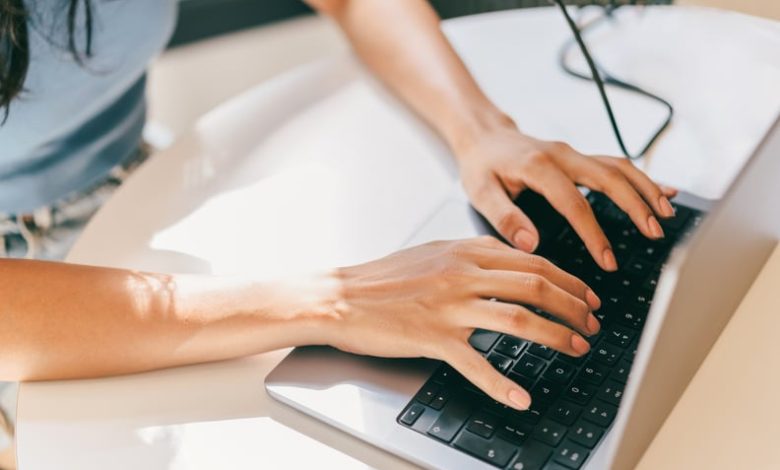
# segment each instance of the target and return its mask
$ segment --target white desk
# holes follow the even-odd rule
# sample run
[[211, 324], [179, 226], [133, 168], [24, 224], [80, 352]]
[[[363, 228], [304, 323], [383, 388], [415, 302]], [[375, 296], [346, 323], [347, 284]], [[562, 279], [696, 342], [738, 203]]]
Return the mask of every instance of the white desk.
[[[69, 261], [149, 270], [212, 273], [248, 273], [263, 276], [370, 259], [395, 250], [459, 183], [448, 150], [428, 130], [362, 73], [349, 57], [310, 66], [262, 85], [205, 116], [186, 138], [142, 167], [96, 217], [70, 255]], [[299, 468], [412, 468], [409, 464], [270, 400], [263, 390], [263, 378], [286, 353], [281, 351], [244, 359], [99, 380], [22, 384], [18, 412], [18, 454], [21, 470], [64, 469]], [[713, 198], [719, 195], [780, 109], [780, 29], [777, 24], [739, 15], [699, 9], [650, 8], [641, 15], [627, 11], [618, 29], [598, 32], [592, 41], [595, 52], [612, 71], [650, 87], [678, 106], [676, 122], [645, 166], [657, 179]], [[486, 91], [528, 131], [542, 137], [566, 140], [586, 151], [606, 153], [617, 151], [593, 85], [566, 78], [556, 67], [555, 51], [568, 34], [558, 12], [548, 8], [464, 18], [446, 23], [446, 31]], [[662, 115], [656, 106], [615, 92], [616, 108], [630, 141], [640, 141]]]

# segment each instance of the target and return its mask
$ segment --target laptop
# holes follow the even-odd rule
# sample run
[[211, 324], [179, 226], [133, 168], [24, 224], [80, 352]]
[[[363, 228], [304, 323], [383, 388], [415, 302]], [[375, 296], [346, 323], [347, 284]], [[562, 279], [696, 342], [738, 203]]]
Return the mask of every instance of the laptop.
[[[661, 223], [668, 237], [660, 242], [643, 239], [624, 214], [602, 194], [590, 193], [586, 195], [614, 248], [620, 265], [618, 273], [606, 273], [597, 268], [570, 227], [540, 196], [524, 191], [515, 202], [536, 222], [542, 237], [537, 252], [586, 281], [602, 299], [603, 306], [596, 314], [603, 324], [600, 334], [589, 339], [593, 347], [587, 355], [576, 359], [521, 338], [477, 329], [469, 341], [495, 367], [530, 391], [533, 401], [530, 410], [518, 412], [493, 401], [444, 363], [423, 359], [382, 359], [352, 355], [327, 347], [296, 348], [266, 379], [266, 389], [273, 398], [425, 468], [450, 469], [575, 470], [635, 467], [780, 239], [780, 121], [776, 121], [720, 202], [713, 203], [682, 193], [673, 201], [678, 217]], [[494, 233], [462, 196], [455, 195], [408, 240], [407, 246], [437, 239]], [[553, 318], [538, 309], [537, 314]]]

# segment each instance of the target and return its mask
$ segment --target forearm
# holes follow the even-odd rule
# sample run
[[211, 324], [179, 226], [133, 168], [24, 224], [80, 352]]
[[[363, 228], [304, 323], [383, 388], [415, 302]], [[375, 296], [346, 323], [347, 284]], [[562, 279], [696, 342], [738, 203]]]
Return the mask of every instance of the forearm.
[[0, 327], [0, 380], [40, 380], [77, 378], [121, 374], [248, 355], [285, 347], [321, 342], [322, 323], [329, 313], [328, 303], [335, 289], [325, 276], [297, 282], [261, 283], [246, 279], [182, 275], [166, 275], [54, 263], [2, 260], [0, 264], [0, 297], [2, 301]]
[[311, 4], [333, 17], [348, 36], [356, 52], [367, 66], [425, 120], [440, 133], [457, 154], [480, 134], [497, 126], [513, 126], [512, 121], [491, 102], [480, 89], [439, 28], [439, 18], [425, 0], [310, 0]]

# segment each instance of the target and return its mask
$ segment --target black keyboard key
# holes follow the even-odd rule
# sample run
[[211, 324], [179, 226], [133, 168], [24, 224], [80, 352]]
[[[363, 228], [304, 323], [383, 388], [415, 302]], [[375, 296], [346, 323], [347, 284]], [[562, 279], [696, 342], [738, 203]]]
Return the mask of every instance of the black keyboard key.
[[612, 325], [605, 334], [605, 340], [624, 349], [628, 347], [636, 334], [636, 331], [621, 325]]
[[512, 369], [513, 372], [529, 377], [536, 378], [545, 366], [545, 361], [528, 353], [524, 353], [520, 358]]
[[532, 437], [544, 443], [554, 447], [560, 443], [566, 433], [567, 429], [565, 426], [548, 419], [543, 419], [535, 428]]
[[602, 307], [600, 310], [611, 312], [618, 312], [622, 310], [625, 303], [624, 296], [620, 294], [611, 293], [600, 297], [602, 301]]
[[471, 412], [472, 405], [461, 399], [452, 399], [445, 407], [437, 419], [428, 430], [428, 434], [440, 440], [447, 442], [451, 441], [455, 435], [465, 423]]
[[557, 358], [568, 363], [573, 365], [578, 366], [582, 364], [589, 358], [592, 353], [587, 353], [582, 356], [577, 357], [571, 356], [561, 353], [557, 354]]
[[539, 344], [534, 343], [529, 347], [528, 352], [534, 355], [548, 360], [552, 358], [555, 353], [555, 351], [547, 346]]
[[589, 453], [587, 449], [577, 444], [567, 441], [565, 443], [557, 448], [554, 455], [553, 460], [572, 470], [578, 470], [587, 458]]
[[581, 407], [565, 401], [560, 401], [559, 403], [555, 404], [546, 416], [564, 425], [569, 426], [574, 422], [582, 411]]
[[512, 470], [541, 470], [552, 454], [553, 448], [538, 441], [531, 439], [526, 442], [519, 450], [517, 455], [509, 468]]
[[618, 406], [622, 398], [624, 389], [624, 384], [612, 380], [608, 380], [599, 390], [596, 397], [613, 405]]
[[510, 372], [507, 376], [508, 378], [516, 383], [526, 390], [530, 390], [535, 382], [535, 379], [519, 374], [513, 373], [515, 372]]
[[427, 405], [436, 397], [440, 387], [438, 384], [429, 381], [420, 389], [414, 399], [423, 404]]
[[595, 401], [585, 408], [583, 414], [583, 418], [602, 427], [606, 428], [611, 424], [615, 417], [617, 412], [617, 408], [613, 406], [597, 401]]
[[543, 376], [546, 378], [559, 383], [564, 384], [568, 383], [575, 373], [576, 369], [573, 365], [559, 360], [555, 360], [550, 365], [545, 372]]
[[447, 364], [442, 364], [432, 378], [431, 381], [441, 385], [450, 384], [458, 384], [466, 382], [465, 378]]
[[609, 294], [617, 294], [618, 299], [622, 294], [630, 292], [642, 284], [636, 278], [623, 274], [621, 270], [616, 273], [610, 273], [605, 275], [606, 281], [604, 284], [604, 290]]
[[633, 252], [632, 246], [628, 242], [620, 241], [612, 244], [612, 248], [619, 266], [621, 266], [632, 256]]
[[506, 372], [512, 364], [512, 359], [501, 354], [495, 352], [491, 352], [487, 357], [488, 362], [497, 370], [502, 373]]
[[646, 308], [635, 303], [619, 312], [614, 316], [614, 320], [618, 323], [633, 329], [641, 330], [645, 320], [647, 312]]
[[607, 367], [592, 360], [590, 360], [583, 366], [578, 375], [578, 379], [596, 385], [600, 385], [606, 378], [609, 371]]
[[469, 432], [465, 432], [460, 434], [454, 442], [455, 447], [459, 448], [476, 457], [497, 466], [502, 467], [507, 465], [515, 452], [515, 446], [500, 439], [493, 439], [491, 440], [485, 439]]
[[581, 380], [576, 380], [566, 389], [565, 395], [569, 400], [582, 405], [587, 404], [596, 392], [596, 387]]
[[602, 341], [599, 345], [592, 349], [591, 356], [594, 360], [606, 365], [610, 366], [616, 363], [622, 353], [622, 349], [606, 341]]
[[623, 267], [624, 271], [628, 274], [640, 278], [645, 279], [651, 273], [654, 268], [654, 262], [648, 261], [634, 255]]
[[610, 314], [606, 309], [602, 308], [596, 311], [592, 312], [602, 326], [602, 329], [609, 324], [611, 324], [611, 320], [614, 318], [614, 314]]
[[471, 346], [477, 350], [484, 353], [489, 351], [500, 335], [499, 333], [478, 329], [474, 331], [469, 339]]
[[670, 235], [675, 233], [686, 225], [693, 213], [693, 211], [685, 206], [675, 205], [676, 213], [674, 217], [666, 219], [660, 219], [659, 221], [663, 229], [670, 232]]
[[628, 378], [631, 368], [631, 363], [624, 359], [618, 363], [618, 364], [613, 370], [610, 378], [624, 384], [627, 382]]
[[566, 467], [556, 462], [552, 461], [551, 461], [542, 469], [545, 470], [570, 470], [569, 467]]
[[550, 402], [554, 400], [559, 396], [563, 389], [561, 384], [543, 378], [529, 391], [532, 397], [532, 401], [546, 402]]
[[523, 444], [530, 435], [533, 430], [533, 425], [515, 420], [509, 420], [499, 427], [496, 435], [505, 440], [518, 446]]
[[524, 340], [509, 336], [504, 335], [493, 350], [513, 358], [517, 358], [520, 354], [525, 346], [528, 342]]
[[549, 405], [548, 403], [540, 402], [535, 402], [533, 400], [529, 409], [524, 411], [513, 411], [515, 417], [520, 421], [530, 424], [535, 424], [539, 422], [542, 416], [546, 411]]
[[498, 426], [499, 419], [494, 415], [487, 413], [478, 413], [469, 420], [466, 426], [467, 430], [484, 438], [488, 439], [492, 437]]
[[654, 292], [657, 287], [659, 276], [660, 278], [660, 274], [659, 272], [655, 272], [651, 277], [647, 279], [647, 280], [642, 286], [643, 289], [647, 291]]
[[590, 336], [585, 336], [584, 339], [589, 343], [591, 347], [595, 345], [603, 336], [603, 330], [600, 330], [599, 332]]
[[637, 294], [634, 298], [634, 302], [638, 307], [641, 311], [646, 313], [649, 311], [652, 304], [652, 292], [644, 290]]
[[415, 403], [414, 403], [404, 412], [400, 419], [402, 423], [408, 426], [412, 426], [416, 421], [420, 415], [422, 415], [425, 410], [425, 406]]
[[545, 242], [554, 241], [553, 237], [562, 231], [568, 225], [565, 218], [559, 214], [545, 198], [537, 193], [529, 190], [523, 190], [515, 199], [515, 204], [522, 209], [525, 214], [533, 221], [540, 234], [541, 244], [539, 248], [543, 250]]
[[444, 388], [439, 391], [434, 399], [430, 402], [429, 406], [437, 410], [441, 410], [450, 398], [451, 392], [449, 388]]
[[568, 437], [574, 442], [583, 446], [589, 449], [593, 449], [603, 435], [603, 430], [594, 424], [588, 422], [581, 419], [574, 426], [569, 429]]

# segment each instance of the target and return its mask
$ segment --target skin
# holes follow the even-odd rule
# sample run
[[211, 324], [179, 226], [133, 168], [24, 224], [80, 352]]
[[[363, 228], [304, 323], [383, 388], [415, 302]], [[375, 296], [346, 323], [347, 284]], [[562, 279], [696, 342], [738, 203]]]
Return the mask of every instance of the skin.
[[[601, 302], [584, 283], [531, 253], [538, 243], [538, 230], [510, 200], [526, 188], [540, 192], [569, 220], [599, 265], [606, 270], [618, 269], [608, 242], [575, 184], [607, 193], [649, 238], [663, 237], [657, 218], [674, 215], [668, 199], [675, 191], [658, 186], [625, 160], [601, 156], [585, 156], [563, 143], [542, 141], [526, 135], [484, 95], [439, 30], [437, 17], [424, 0], [309, 0], [310, 4], [338, 22], [369, 69], [442, 135], [459, 164], [463, 184], [475, 206], [514, 247], [488, 237], [422, 245], [368, 263], [298, 279], [260, 282], [252, 279], [160, 274], [25, 260], [0, 260], [0, 326], [0, 380], [50, 380], [115, 375], [255, 354], [279, 348], [312, 344], [329, 345], [354, 353], [394, 357], [426, 357], [445, 360], [497, 401], [522, 410], [530, 405], [529, 393], [496, 371], [466, 343], [474, 328], [495, 330], [536, 341], [577, 357], [590, 349], [583, 337], [598, 332], [599, 325], [592, 313]], [[546, 320], [518, 304], [537, 306], [559, 317], [566, 326]]]

